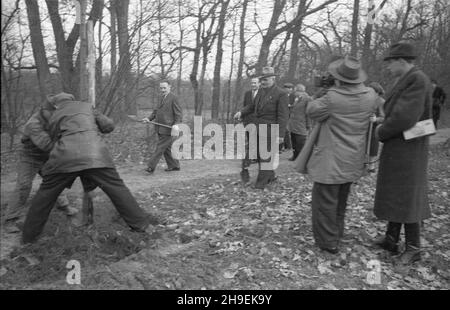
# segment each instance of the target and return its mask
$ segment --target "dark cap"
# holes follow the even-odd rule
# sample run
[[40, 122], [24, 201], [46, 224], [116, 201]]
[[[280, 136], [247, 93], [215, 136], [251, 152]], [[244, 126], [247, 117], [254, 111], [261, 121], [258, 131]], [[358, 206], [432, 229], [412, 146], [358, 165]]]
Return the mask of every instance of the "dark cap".
[[397, 43], [392, 45], [389, 50], [388, 55], [384, 57], [384, 61], [386, 61], [390, 59], [401, 58], [409, 59], [413, 59], [417, 58], [417, 56], [414, 50], [414, 46], [413, 45], [409, 43], [404, 42], [402, 43]]

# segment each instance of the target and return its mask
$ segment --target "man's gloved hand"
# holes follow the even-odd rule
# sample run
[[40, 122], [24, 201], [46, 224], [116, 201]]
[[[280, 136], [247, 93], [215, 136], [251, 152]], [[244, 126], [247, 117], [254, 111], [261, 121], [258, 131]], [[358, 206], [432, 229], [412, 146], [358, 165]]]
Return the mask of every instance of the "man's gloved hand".
[[150, 121], [148, 117], [147, 117], [143, 119], [142, 118], [142, 122], [146, 123], [150, 123]]
[[239, 120], [241, 119], [241, 112], [239, 111], [234, 115], [234, 119]]
[[372, 114], [369, 118], [370, 122], [375, 123], [377, 122], [377, 118], [375, 114]]

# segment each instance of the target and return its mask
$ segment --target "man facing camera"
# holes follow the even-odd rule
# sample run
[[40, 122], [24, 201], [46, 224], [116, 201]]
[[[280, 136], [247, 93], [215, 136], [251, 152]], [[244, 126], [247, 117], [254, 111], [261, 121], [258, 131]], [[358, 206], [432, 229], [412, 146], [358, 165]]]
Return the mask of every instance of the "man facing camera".
[[[259, 169], [255, 188], [264, 189], [266, 185], [276, 180], [275, 173], [276, 160], [273, 156], [278, 156], [279, 144], [283, 142], [289, 115], [288, 106], [288, 97], [286, 92], [275, 84], [275, 73], [273, 67], [264, 67], [260, 76], [261, 87], [254, 101], [235, 114], [236, 120], [254, 113], [254, 122], [257, 127], [257, 148], [256, 152]], [[277, 128], [274, 126], [278, 126], [278, 137], [272, 137], [271, 130]], [[268, 156], [265, 156], [265, 151], [271, 152]]]
[[161, 98], [156, 108], [148, 118], [144, 118], [143, 121], [148, 122], [153, 121], [166, 126], [156, 125], [155, 129], [158, 134], [158, 144], [156, 150], [153, 154], [148, 163], [148, 167], [146, 170], [149, 174], [153, 174], [158, 163], [163, 154], [167, 164], [167, 169], [164, 171], [180, 171], [180, 166], [179, 161], [173, 157], [171, 150], [172, 144], [174, 139], [171, 135], [171, 129], [178, 131], [178, 126], [176, 125], [182, 122], [182, 110], [177, 98], [174, 94], [170, 92], [171, 87], [168, 81], [161, 81], [160, 86]]

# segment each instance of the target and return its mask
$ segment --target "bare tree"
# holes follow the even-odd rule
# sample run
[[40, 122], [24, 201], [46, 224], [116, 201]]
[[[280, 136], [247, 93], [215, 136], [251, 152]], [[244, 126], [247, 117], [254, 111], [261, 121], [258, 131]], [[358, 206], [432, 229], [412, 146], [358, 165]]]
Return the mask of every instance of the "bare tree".
[[358, 28], [359, 12], [360, 0], [354, 0], [353, 9], [352, 21], [351, 36], [351, 45], [350, 54], [353, 56], [357, 56], [357, 52], [358, 32]]
[[223, 54], [223, 41], [226, 16], [227, 11], [230, 0], [220, 0], [221, 8], [218, 23], [217, 32], [218, 36], [217, 43], [217, 50], [215, 64], [213, 82], [213, 87], [211, 111], [211, 115], [212, 119], [217, 119], [219, 115], [220, 91], [220, 87], [221, 83], [220, 78], [221, 69]]
[[243, 0], [242, 7], [242, 12], [240, 16], [239, 40], [239, 58], [237, 68], [234, 97], [233, 98], [234, 103], [232, 112], [234, 113], [237, 111], [238, 103], [240, 103], [242, 99], [242, 77], [245, 54], [246, 41], [245, 34], [245, 21], [249, 0]]
[[37, 1], [30, 0], [26, 0], [27, 13], [30, 32], [31, 41], [34, 59], [37, 70], [37, 74], [40, 91], [42, 100], [45, 100], [45, 96], [47, 93], [47, 85], [50, 81], [50, 72], [47, 60], [47, 57], [44, 44], [41, 26], [39, 6]]

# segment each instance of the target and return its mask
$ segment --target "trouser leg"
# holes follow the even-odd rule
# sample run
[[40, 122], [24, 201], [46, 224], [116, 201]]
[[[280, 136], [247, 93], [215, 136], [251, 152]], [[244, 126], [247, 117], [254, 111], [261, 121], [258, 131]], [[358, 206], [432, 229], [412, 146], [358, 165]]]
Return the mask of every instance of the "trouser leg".
[[292, 137], [293, 142], [295, 139], [294, 148], [294, 157], [297, 158], [297, 157], [300, 153], [306, 141], [306, 136], [304, 135], [297, 134], [293, 134]]
[[124, 220], [132, 229], [139, 230], [145, 230], [149, 223], [148, 220], [148, 215], [143, 209], [139, 207], [138, 203], [124, 183], [117, 172], [114, 168], [99, 168], [97, 169], [90, 169], [82, 171], [83, 179], [87, 179], [102, 189], [111, 200], [116, 209]]
[[19, 162], [17, 168], [17, 176], [16, 185], [8, 205], [5, 216], [5, 221], [17, 219], [22, 216], [25, 206], [27, 200], [30, 194], [32, 188], [32, 184], [35, 177], [38, 172], [43, 166], [44, 162], [37, 160], [32, 157], [27, 155], [24, 151], [21, 151], [19, 156], [20, 156]]
[[339, 236], [340, 240], [342, 238], [344, 234], [345, 220], [345, 213], [347, 205], [347, 201], [348, 197], [350, 191], [351, 183], [344, 183], [346, 184], [341, 184], [339, 187], [338, 203], [337, 210], [337, 220], [338, 226]]
[[167, 136], [164, 138], [168, 141], [166, 141], [167, 146], [163, 154], [167, 164], [168, 168], [180, 168], [179, 160], [178, 160], [173, 157], [171, 149], [173, 141], [173, 137], [171, 136]]
[[166, 135], [164, 135], [158, 134], [158, 142], [157, 147], [155, 151], [152, 155], [148, 163], [148, 167], [151, 169], [155, 169], [158, 163], [166, 149], [168, 144], [167, 143], [167, 139], [165, 139]]
[[[275, 171], [269, 167], [273, 167], [272, 162], [272, 155], [267, 158], [263, 158], [262, 153], [262, 146], [260, 143], [260, 136], [258, 136], [257, 149], [258, 170], [258, 174], [256, 182], [254, 187], [262, 189], [269, 183], [275, 180]], [[271, 140], [270, 133], [266, 133], [267, 137], [261, 138], [266, 140], [266, 151], [272, 153], [273, 147], [278, 148], [275, 146], [270, 146]]]
[[400, 238], [400, 234], [402, 225], [401, 223], [389, 222], [388, 221], [386, 233], [386, 237], [390, 239], [390, 241], [395, 242], [393, 243], [398, 243]]
[[420, 223], [406, 223], [404, 224], [405, 230], [405, 239], [406, 247], [413, 247], [419, 249], [420, 247]]
[[290, 132], [287, 130], [285, 131], [284, 142], [284, 148], [286, 149], [290, 149], [292, 148], [292, 144]]
[[72, 184], [73, 180], [77, 177], [77, 173], [64, 173], [62, 174], [55, 174], [44, 177], [39, 189], [35, 196], [33, 198], [24, 223], [22, 238], [24, 243], [34, 242], [42, 231], [50, 213], [60, 193], [64, 190], [67, 185]]
[[[345, 211], [344, 203], [339, 204], [340, 189], [341, 185], [337, 185], [323, 184], [315, 182], [313, 186], [312, 195], [312, 228], [315, 241], [319, 247], [328, 248], [334, 248], [338, 247], [340, 230], [343, 231], [343, 222]], [[341, 193], [342, 198], [346, 197], [344, 189]], [[338, 221], [338, 210], [339, 209], [340, 218]], [[338, 224], [340, 219], [341, 225]]]
[[250, 165], [249, 142], [249, 133], [247, 130], [245, 133], [245, 145], [244, 149], [245, 153], [244, 159], [242, 161], [242, 170], [247, 169]]

